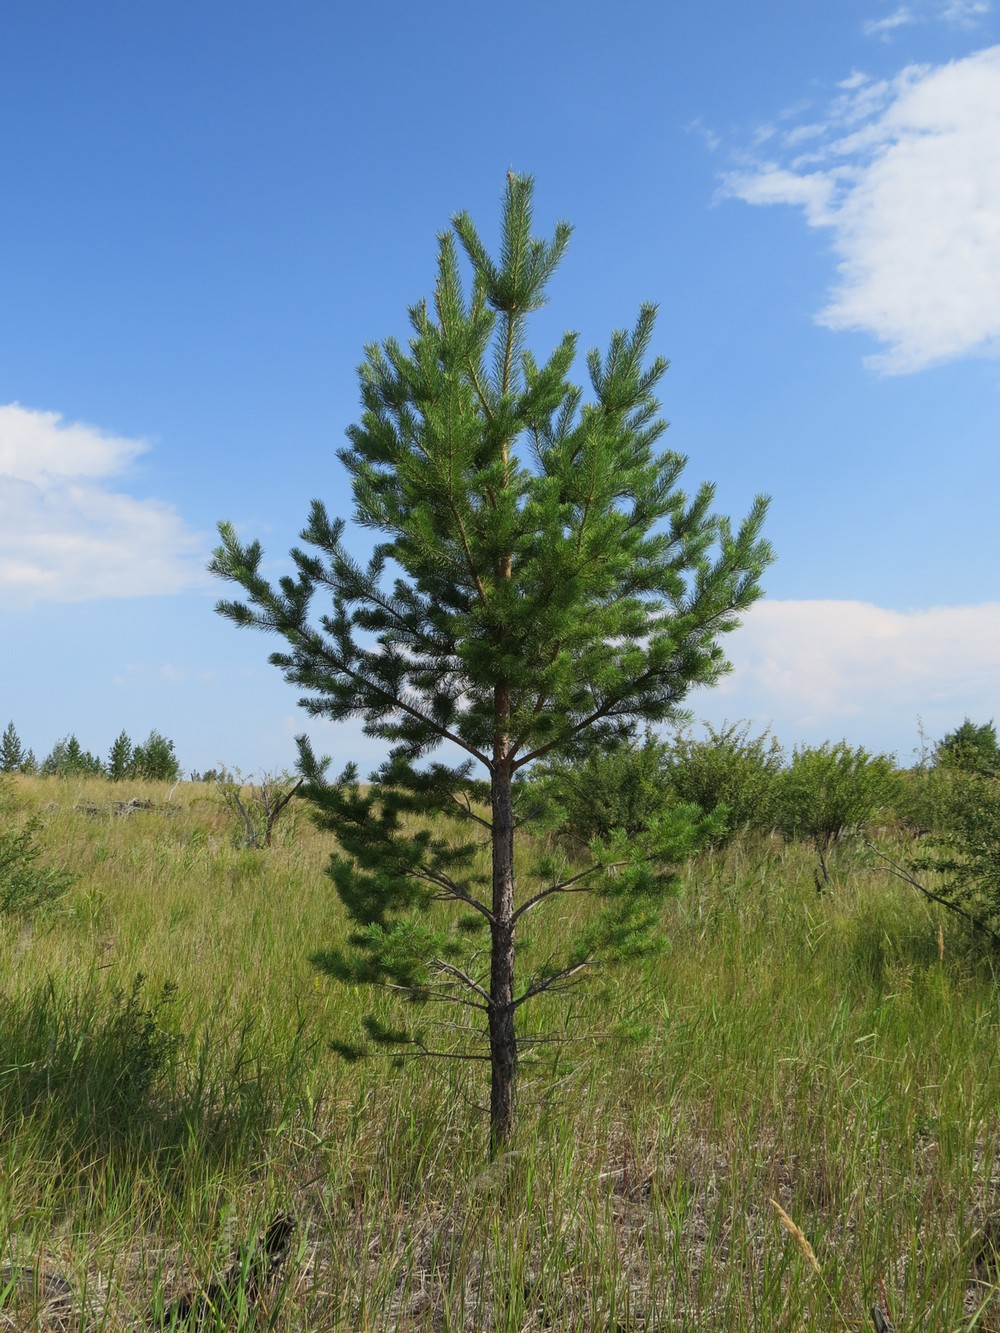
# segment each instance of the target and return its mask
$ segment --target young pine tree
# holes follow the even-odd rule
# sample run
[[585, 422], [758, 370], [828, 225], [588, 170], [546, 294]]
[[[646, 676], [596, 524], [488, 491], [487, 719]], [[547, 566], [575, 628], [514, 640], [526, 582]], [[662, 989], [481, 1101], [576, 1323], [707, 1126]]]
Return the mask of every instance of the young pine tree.
[[0, 773], [12, 773], [21, 771], [26, 761], [27, 757], [16, 731], [13, 721], [8, 723], [0, 739]]
[[106, 767], [107, 776], [113, 781], [121, 781], [132, 775], [134, 771], [134, 752], [133, 745], [126, 732], [122, 730], [111, 746]]
[[41, 765], [42, 776], [56, 776], [64, 778], [75, 778], [102, 775], [103, 767], [99, 759], [88, 751], [84, 750], [75, 734], [58, 741]]
[[[590, 869], [566, 871], [549, 864], [526, 891], [515, 874], [515, 829], [519, 821], [519, 776], [540, 757], [586, 753], [671, 717], [692, 686], [713, 683], [727, 667], [718, 640], [757, 597], [770, 552], [760, 533], [767, 503], [760, 497], [738, 531], [711, 512], [714, 488], [705, 484], [690, 498], [677, 487], [685, 459], [656, 447], [665, 428], [654, 393], [667, 362], [648, 358], [655, 308], [644, 305], [632, 332], [614, 332], [606, 354], [588, 353], [589, 396], [569, 379], [577, 338], [569, 333], [542, 363], [528, 347], [528, 325], [566, 248], [571, 228], [561, 223], [548, 243], [531, 236], [532, 180], [508, 176], [499, 257], [494, 260], [465, 213], [441, 239], [435, 297], [410, 309], [412, 335], [406, 349], [393, 339], [368, 347], [360, 373], [363, 413], [339, 456], [352, 480], [356, 521], [382, 537], [365, 566], [344, 545], [344, 526], [315, 501], [303, 539], [313, 550], [292, 551], [296, 572], [273, 586], [262, 577], [260, 544], [241, 545], [231, 525], [222, 523], [212, 571], [242, 586], [248, 601], [222, 601], [217, 609], [236, 623], [277, 632], [289, 646], [270, 658], [305, 695], [307, 712], [335, 720], [361, 717], [367, 734], [391, 742], [391, 757], [365, 790], [352, 767], [330, 784], [304, 738], [298, 743], [307, 796], [344, 851], [331, 859], [330, 874], [355, 926], [348, 949], [319, 959], [333, 975], [393, 985], [418, 1000], [458, 1005], [486, 1021], [491, 1072], [491, 1145], [499, 1149], [514, 1133], [518, 1010], [530, 997], [564, 988], [601, 960], [634, 956], [657, 942], [660, 898], [673, 881], [666, 868], [695, 844], [697, 824], [682, 808], [654, 825], [651, 844], [618, 836]], [[516, 972], [516, 940], [560, 894], [592, 890], [604, 901], [565, 948], [540, 950], [526, 979]], [[476, 837], [450, 838], [442, 821], [414, 821], [413, 814], [449, 813], [489, 844], [489, 870], [481, 872]], [[448, 746], [459, 762], [421, 764], [439, 746]], [[463, 293], [461, 254], [472, 268], [471, 294]]]

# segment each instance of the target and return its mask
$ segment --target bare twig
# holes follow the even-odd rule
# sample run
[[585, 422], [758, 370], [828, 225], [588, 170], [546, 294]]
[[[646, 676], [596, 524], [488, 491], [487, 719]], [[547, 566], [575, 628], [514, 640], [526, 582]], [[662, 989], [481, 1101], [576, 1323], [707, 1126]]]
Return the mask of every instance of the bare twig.
[[516, 1008], [534, 996], [555, 989], [562, 990], [569, 989], [564, 983], [588, 967], [593, 965], [593, 960], [588, 959], [532, 983], [528, 987], [513, 1003], [512, 1008]]
[[450, 975], [477, 994], [489, 1005], [490, 1001], [489, 992], [479, 983], [459, 968], [440, 959], [435, 959], [431, 964], [437, 971]]
[[541, 891], [523, 904], [514, 913], [511, 921], [515, 922], [525, 913], [546, 898], [558, 893], [579, 892], [585, 892], [590, 890], [582, 887], [577, 888], [571, 887], [602, 869], [613, 871], [621, 868], [625, 863], [618, 862], [611, 865], [595, 865], [555, 885], [550, 886]]

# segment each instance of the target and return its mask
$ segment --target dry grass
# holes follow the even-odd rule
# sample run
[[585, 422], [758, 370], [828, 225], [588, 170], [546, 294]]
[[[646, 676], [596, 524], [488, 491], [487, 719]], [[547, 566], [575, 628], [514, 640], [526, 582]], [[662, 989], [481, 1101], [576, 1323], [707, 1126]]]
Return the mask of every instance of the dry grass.
[[[809, 850], [766, 841], [706, 857], [687, 869], [683, 895], [667, 909], [672, 947], [665, 958], [598, 978], [586, 989], [527, 1008], [531, 1032], [560, 1038], [523, 1077], [519, 1139], [506, 1160], [485, 1163], [482, 1070], [414, 1059], [399, 1070], [378, 1058], [349, 1066], [329, 1050], [328, 1039], [353, 1035], [372, 996], [319, 978], [307, 954], [343, 939], [343, 914], [322, 871], [329, 848], [299, 813], [267, 853], [235, 850], [227, 818], [206, 787], [133, 787], [37, 780], [20, 783], [23, 799], [44, 813], [47, 854], [79, 875], [69, 895], [33, 920], [0, 922], [3, 1018], [0, 1057], [0, 1210], [8, 1277], [0, 1327], [126, 1330], [183, 1287], [210, 1280], [274, 1213], [287, 1208], [300, 1221], [293, 1258], [257, 1325], [282, 1330], [751, 1330], [863, 1328], [884, 1284], [899, 1330], [1000, 1330], [1000, 1306], [993, 1298], [1000, 1263], [998, 995], [995, 975], [955, 928], [844, 846], [834, 856], [835, 893], [817, 898]], [[155, 803], [123, 817], [106, 803], [135, 796]], [[217, 1323], [240, 1328], [238, 1312]]]

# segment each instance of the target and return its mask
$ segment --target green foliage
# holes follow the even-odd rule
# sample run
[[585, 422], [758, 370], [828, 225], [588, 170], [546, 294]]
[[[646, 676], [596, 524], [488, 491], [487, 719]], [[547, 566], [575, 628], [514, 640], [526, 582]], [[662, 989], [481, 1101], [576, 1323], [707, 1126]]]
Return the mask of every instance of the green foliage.
[[6, 727], [0, 740], [0, 773], [23, 772], [27, 757], [12, 721]]
[[167, 984], [150, 1000], [146, 1000], [144, 978], [137, 974], [129, 989], [102, 994], [92, 986], [61, 993], [52, 981], [22, 1001], [6, 1003], [1, 1037], [3, 1070], [0, 1074], [0, 1113], [8, 1126], [23, 1117], [38, 1115], [64, 1120], [63, 1135], [81, 1139], [84, 1129], [90, 1142], [134, 1132], [136, 1117], [148, 1113], [156, 1088], [163, 1088], [179, 1046], [179, 1038], [163, 1025], [164, 1011], [174, 997], [174, 988]]
[[173, 782], [178, 780], [180, 775], [180, 766], [174, 751], [174, 743], [153, 729], [143, 744], [135, 746], [133, 755], [131, 776], [152, 781], [160, 781]]
[[995, 945], [1000, 945], [1000, 780], [965, 771], [959, 773], [949, 792], [948, 828], [927, 838], [928, 852], [910, 861], [913, 870], [933, 872], [944, 879], [934, 892], [991, 935]]
[[820, 848], [827, 848], [845, 833], [860, 831], [870, 825], [879, 812], [892, 807], [898, 790], [898, 776], [892, 756], [870, 753], [862, 747], [853, 748], [843, 741], [835, 743], [827, 742], [818, 747], [801, 747], [794, 751], [791, 765], [779, 776], [776, 825], [786, 837], [812, 840]]
[[104, 770], [100, 760], [88, 751], [84, 750], [74, 733], [56, 742], [52, 750], [42, 763], [40, 771], [43, 776], [56, 776], [62, 778], [76, 778], [102, 775]]
[[618, 828], [633, 836], [645, 832], [655, 818], [664, 813], [671, 800], [666, 781], [667, 744], [649, 732], [641, 743], [630, 739], [605, 749], [596, 749], [578, 759], [567, 757], [542, 761], [531, 775], [531, 796], [538, 801], [546, 822], [577, 845], [587, 846], [594, 838], [605, 840]]
[[677, 800], [698, 805], [706, 812], [723, 807], [726, 813], [725, 838], [747, 828], [766, 830], [774, 827], [777, 814], [777, 793], [785, 756], [780, 743], [767, 731], [753, 737], [748, 722], [724, 725], [719, 729], [706, 725], [707, 736], [698, 740], [689, 732], [679, 732], [671, 745], [665, 779]]
[[922, 765], [899, 772], [893, 805], [895, 814], [908, 830], [917, 835], [945, 832], [951, 826], [955, 802], [959, 788], [967, 776], [965, 771], [958, 767]]
[[[488, 1013], [494, 1080], [507, 1079], [501, 1139], [512, 1129], [515, 1011], [531, 996], [556, 987], [585, 964], [575, 947], [521, 989], [514, 984], [514, 942], [530, 928], [524, 914], [561, 893], [602, 886], [610, 876], [546, 880], [531, 896], [519, 895], [515, 872], [514, 822], [527, 814], [517, 780], [534, 762], [597, 750], [633, 737], [638, 727], [673, 719], [692, 685], [714, 683], [727, 668], [720, 641], [757, 597], [771, 551], [761, 536], [767, 501], [759, 496], [739, 527], [712, 512], [713, 487], [701, 484], [691, 497], [678, 486], [685, 459], [657, 445], [666, 428], [655, 393], [667, 362], [650, 354], [656, 309], [645, 304], [631, 330], [612, 332], [606, 353], [588, 353], [589, 393], [570, 379], [577, 339], [570, 333], [541, 360], [528, 344], [528, 318], [545, 304], [547, 284], [567, 248], [571, 228], [560, 222], [550, 242], [532, 236], [532, 181], [509, 175], [498, 259], [491, 257], [467, 214], [457, 215], [441, 238], [434, 298], [411, 307], [408, 347], [393, 339], [368, 347], [359, 372], [363, 412], [339, 456], [351, 479], [356, 520], [379, 537], [367, 566], [344, 545], [344, 525], [315, 500], [291, 573], [272, 585], [263, 577], [260, 543], [242, 544], [231, 525], [222, 523], [212, 571], [239, 586], [248, 600], [222, 602], [217, 609], [236, 624], [278, 633], [287, 644], [270, 659], [301, 692], [308, 713], [335, 721], [362, 718], [366, 733], [391, 744], [391, 758], [363, 792], [352, 769], [330, 785], [304, 743], [300, 754], [306, 794], [343, 849], [331, 862], [330, 874], [354, 924], [354, 964], [342, 949], [327, 966], [401, 986], [418, 997], [464, 1003]], [[636, 840], [618, 870], [621, 884], [605, 895], [619, 924], [593, 937], [593, 948], [616, 956], [656, 926], [644, 903], [659, 871], [640, 872], [637, 858], [651, 850]], [[490, 932], [489, 950], [465, 942], [456, 924], [476, 913]], [[460, 754], [457, 767], [419, 765], [445, 742]], [[408, 816], [419, 811], [439, 821], [416, 829]], [[467, 291], [460, 268], [463, 255], [472, 277]], [[314, 614], [316, 594], [333, 600]]]
[[106, 766], [107, 776], [113, 781], [121, 781], [133, 775], [135, 770], [133, 745], [126, 732], [122, 730], [112, 745]]
[[724, 812], [705, 812], [695, 804], [678, 804], [653, 817], [643, 831], [631, 835], [619, 827], [606, 840], [595, 838], [590, 847], [594, 870], [600, 875], [596, 891], [600, 901], [600, 910], [581, 932], [572, 947], [572, 958], [582, 966], [589, 966], [599, 959], [622, 963], [656, 954], [667, 944], [661, 926], [663, 900], [680, 889], [676, 869], [718, 839], [724, 827]]
[[[325, 973], [350, 982], [390, 982], [425, 998], [469, 948], [467, 924], [474, 915], [476, 927], [487, 927], [486, 911], [476, 894], [488, 882], [489, 874], [477, 865], [481, 840], [467, 835], [476, 807], [486, 793], [472, 783], [467, 770], [459, 774], [437, 763], [422, 771], [404, 772], [404, 760], [390, 761], [365, 789], [359, 782], [356, 768], [350, 765], [335, 783], [323, 781], [323, 764], [316, 761], [306, 743], [300, 739], [303, 771], [308, 781], [302, 793], [313, 802], [315, 823], [336, 833], [341, 850], [330, 858], [328, 873], [355, 926], [346, 950], [320, 951], [313, 960]], [[427, 919], [427, 910], [439, 898], [466, 904], [469, 913]], [[437, 818], [415, 824], [413, 816], [430, 812]]]
[[[41, 775], [68, 778], [106, 776], [113, 781], [132, 779], [174, 782], [180, 777], [180, 766], [174, 752], [174, 743], [153, 729], [143, 744], [134, 746], [124, 729], [112, 744], [106, 765], [90, 752], [84, 750], [75, 734], [58, 741], [40, 766]], [[19, 771], [32, 772], [39, 768], [30, 751], [20, 759]]]
[[956, 730], [947, 734], [936, 746], [934, 752], [934, 762], [936, 766], [956, 769], [988, 776], [997, 773], [1000, 768], [1000, 747], [998, 743], [996, 727], [993, 722], [977, 725], [967, 717]]
[[41, 848], [37, 839], [43, 823], [38, 815], [24, 819], [18, 812], [17, 804], [5, 787], [0, 786], [0, 914], [18, 914], [30, 912], [61, 896], [72, 884], [74, 877], [70, 872], [40, 865]]

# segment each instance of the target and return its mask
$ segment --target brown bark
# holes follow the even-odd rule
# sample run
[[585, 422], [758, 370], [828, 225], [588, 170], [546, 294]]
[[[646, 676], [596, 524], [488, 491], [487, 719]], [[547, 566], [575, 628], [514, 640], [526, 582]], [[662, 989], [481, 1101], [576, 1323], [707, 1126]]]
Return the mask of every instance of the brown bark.
[[490, 1130], [491, 1155], [501, 1151], [509, 1144], [514, 1132], [516, 1107], [517, 1050], [514, 1017], [514, 833], [512, 771], [505, 730], [500, 730], [509, 714], [509, 695], [499, 688], [496, 695], [497, 731], [491, 787], [493, 879], [489, 1021], [491, 1069]]

